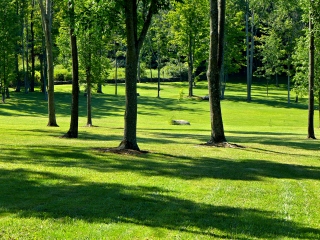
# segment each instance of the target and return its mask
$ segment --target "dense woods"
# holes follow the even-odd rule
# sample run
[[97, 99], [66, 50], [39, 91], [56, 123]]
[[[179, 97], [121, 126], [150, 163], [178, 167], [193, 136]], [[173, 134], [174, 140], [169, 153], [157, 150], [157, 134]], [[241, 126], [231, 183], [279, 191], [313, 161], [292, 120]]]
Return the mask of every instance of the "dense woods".
[[[136, 84], [150, 72], [149, 79], [158, 81], [158, 97], [160, 97], [160, 83], [164, 73], [168, 77], [189, 82], [189, 97], [193, 96], [197, 81], [206, 80], [207, 70], [214, 69], [209, 63], [209, 51], [219, 71], [218, 83], [208, 85], [217, 89], [219, 95], [211, 96], [211, 107], [224, 97], [228, 76], [236, 74], [247, 77], [247, 102], [254, 101], [251, 96], [251, 88], [254, 76], [260, 81], [279, 86], [279, 78], [287, 78], [288, 104], [290, 104], [290, 94], [295, 94], [297, 102], [301, 96], [309, 96], [308, 138], [316, 138], [313, 131], [315, 102], [320, 105], [320, 78], [319, 49], [320, 42], [318, 36], [320, 6], [317, 1], [307, 0], [274, 1], [268, 0], [231, 0], [226, 2], [225, 11], [226, 20], [223, 20], [224, 12], [224, 1], [187, 0], [181, 1], [157, 0], [124, 0], [120, 1], [102, 0], [91, 1], [83, 0], [76, 1], [46, 0], [1, 0], [0, 5], [0, 86], [3, 104], [10, 95], [9, 88], [31, 94], [39, 89], [48, 100], [49, 126], [58, 126], [55, 118], [54, 81], [73, 81], [72, 118], [69, 132], [66, 137], [77, 137], [77, 112], [79, 85], [78, 81], [86, 86], [88, 120], [87, 125], [92, 126], [90, 100], [92, 91], [101, 92], [101, 87], [109, 78], [117, 84], [119, 68], [125, 68], [126, 92], [126, 102], [124, 138], [119, 147], [140, 150], [136, 141], [137, 109], [137, 99]], [[218, 12], [210, 27], [210, 3], [217, 7]], [[220, 47], [216, 52], [210, 49], [210, 39], [217, 37]], [[223, 133], [218, 141], [226, 141]], [[157, 70], [157, 76], [152, 75], [152, 70]], [[211, 141], [215, 141], [213, 132]], [[214, 106], [212, 112], [218, 109]]]

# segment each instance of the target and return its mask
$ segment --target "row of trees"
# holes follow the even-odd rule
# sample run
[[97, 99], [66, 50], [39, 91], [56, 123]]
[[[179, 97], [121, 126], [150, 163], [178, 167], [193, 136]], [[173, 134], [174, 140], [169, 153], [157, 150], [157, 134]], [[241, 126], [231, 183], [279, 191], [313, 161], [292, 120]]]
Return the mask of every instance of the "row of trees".
[[[101, 92], [101, 85], [107, 74], [107, 69], [114, 65], [117, 70], [119, 56], [126, 59], [126, 105], [124, 135], [120, 148], [139, 149], [136, 141], [137, 99], [136, 89], [142, 65], [158, 69], [158, 97], [160, 97], [160, 70], [165, 67], [178, 76], [182, 76], [183, 69], [187, 69], [189, 85], [189, 96], [193, 95], [195, 80], [205, 77], [207, 68], [210, 94], [219, 88], [219, 95], [210, 95], [211, 111], [219, 110], [212, 118], [212, 123], [219, 112], [220, 99], [224, 96], [225, 85], [229, 74], [247, 71], [247, 100], [251, 102], [251, 92], [252, 76], [274, 79], [278, 86], [278, 76], [288, 76], [288, 102], [290, 101], [291, 81], [297, 96], [309, 93], [309, 137], [314, 139], [313, 122], [314, 96], [320, 98], [319, 76], [317, 46], [318, 13], [320, 9], [316, 1], [308, 0], [273, 1], [269, 0], [231, 0], [226, 3], [222, 1], [192, 0], [177, 1], [161, 0], [123, 0], [119, 1], [57, 0], [3, 0], [0, 4], [0, 20], [1, 24], [0, 35], [0, 73], [2, 100], [9, 96], [8, 86], [13, 84], [18, 92], [23, 82], [25, 92], [33, 92], [37, 81], [37, 72], [42, 91], [48, 94], [49, 126], [58, 126], [55, 118], [53, 73], [55, 65], [61, 65], [73, 72], [73, 92], [71, 125], [66, 137], [77, 137], [77, 113], [79, 85], [79, 79], [83, 79], [86, 84], [88, 103], [88, 126], [92, 125], [90, 101], [91, 87], [95, 86]], [[225, 141], [225, 137], [214, 137], [219, 130], [215, 129], [212, 134], [211, 142]], [[209, 48], [210, 42], [218, 46], [217, 53]], [[210, 82], [219, 71], [219, 81]], [[212, 15], [215, 8], [219, 14], [217, 19]], [[221, 118], [220, 131], [224, 127]], [[220, 60], [213, 64], [215, 58]]]

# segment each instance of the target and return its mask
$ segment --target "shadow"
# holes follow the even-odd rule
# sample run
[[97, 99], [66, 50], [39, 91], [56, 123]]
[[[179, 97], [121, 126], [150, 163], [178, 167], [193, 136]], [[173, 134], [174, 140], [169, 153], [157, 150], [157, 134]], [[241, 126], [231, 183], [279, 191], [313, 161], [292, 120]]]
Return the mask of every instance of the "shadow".
[[[53, 149], [49, 149], [38, 146], [34, 146], [28, 150], [22, 149], [6, 149], [2, 148], [0, 155], [0, 162], [20, 163], [29, 164], [42, 164], [43, 166], [58, 167], [76, 167], [86, 169], [90, 169], [99, 172], [134, 172], [147, 177], [159, 176], [177, 178], [185, 180], [202, 179], [206, 178], [230, 180], [251, 181], [265, 181], [265, 178], [288, 179], [302, 180], [303, 179], [320, 180], [320, 167], [281, 163], [264, 160], [257, 160], [249, 159], [240, 161], [231, 159], [207, 158], [209, 157], [193, 158], [188, 156], [174, 155], [159, 153], [150, 153], [128, 156], [119, 159], [118, 155], [109, 153], [105, 153], [94, 149], [90, 151], [85, 151], [81, 148], [73, 148], [61, 146], [57, 146]], [[204, 146], [201, 148], [208, 148]]]
[[[81, 220], [91, 223], [131, 223], [142, 226], [147, 226], [192, 233], [207, 237], [227, 239], [278, 238], [315, 239], [320, 236], [320, 230], [299, 225], [293, 221], [281, 219], [276, 212], [255, 210], [256, 209], [199, 203], [170, 196], [170, 191], [158, 187], [134, 186], [86, 182], [76, 178], [39, 171], [32, 171], [25, 169], [17, 169], [12, 171], [0, 169], [0, 189], [1, 193], [0, 200], [0, 214], [12, 213], [18, 218], [58, 219], [61, 223], [68, 222], [70, 218]], [[46, 184], [42, 184], [42, 179], [49, 180]]]
[[[228, 140], [231, 140], [232, 142], [253, 143], [258, 143], [263, 145], [289, 147], [287, 148], [300, 149], [314, 151], [320, 151], [320, 145], [318, 140], [310, 140], [306, 138], [306, 135], [301, 135], [301, 137], [297, 138], [297, 134], [291, 133], [269, 132], [261, 132], [231, 131], [227, 131], [232, 135], [228, 136]], [[264, 149], [257, 149], [266, 152], [270, 151], [271, 153], [272, 151]], [[238, 134], [242, 135], [240, 137], [234, 136], [232, 134]], [[273, 151], [275, 153], [279, 153], [281, 152]], [[292, 136], [292, 138], [288, 138], [288, 136]], [[286, 152], [283, 154], [291, 154]]]
[[[9, 98], [6, 104], [2, 104], [0, 110], [0, 115], [5, 116], [22, 116], [26, 115], [33, 116], [40, 116], [42, 117], [47, 116], [48, 112], [47, 107], [47, 102], [43, 98], [43, 93], [35, 92], [29, 94], [12, 92], [10, 100]], [[105, 94], [92, 94], [92, 108], [93, 118], [101, 118], [113, 116], [123, 116], [125, 109], [125, 96], [121, 95]], [[192, 106], [188, 107], [180, 105], [178, 100], [165, 98], [148, 97], [140, 96], [138, 99], [138, 108], [139, 114], [155, 115], [159, 115], [159, 109], [165, 109], [166, 111], [187, 110], [193, 110]], [[70, 116], [71, 112], [71, 93], [63, 92], [56, 92], [55, 97], [56, 115]], [[87, 98], [80, 94], [79, 101], [79, 117], [85, 117], [87, 113]]]
[[[269, 87], [269, 93], [267, 97], [266, 91], [266, 87], [262, 84], [252, 86], [252, 99], [251, 104], [259, 104], [271, 107], [280, 108], [293, 109], [297, 109], [308, 110], [308, 105], [304, 100], [296, 104], [292, 99], [289, 105], [288, 102], [286, 88], [282, 88], [273, 86]], [[246, 102], [247, 97], [246, 92], [246, 84], [233, 84], [227, 86], [225, 94], [225, 101], [238, 102]]]

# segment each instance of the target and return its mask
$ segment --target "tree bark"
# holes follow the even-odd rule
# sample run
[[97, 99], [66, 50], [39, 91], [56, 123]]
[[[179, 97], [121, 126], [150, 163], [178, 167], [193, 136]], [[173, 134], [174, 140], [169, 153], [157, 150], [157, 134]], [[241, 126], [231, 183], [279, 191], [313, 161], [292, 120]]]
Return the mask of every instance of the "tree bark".
[[54, 98], [54, 71], [53, 58], [53, 54], [52, 50], [53, 46], [51, 31], [52, 25], [52, 4], [51, 0], [46, 0], [46, 6], [44, 6], [43, 1], [44, 0], [39, 0], [39, 5], [40, 5], [42, 24], [45, 38], [47, 65], [48, 91], [47, 89], [48, 95], [48, 122], [47, 126], [59, 127], [56, 121], [55, 107]]
[[220, 73], [222, 65], [223, 55], [224, 34], [225, 12], [225, 0], [210, 0], [210, 46], [209, 65], [207, 75], [208, 80], [209, 96], [210, 107], [211, 125], [211, 140], [207, 143], [213, 144], [226, 142], [224, 131], [221, 108], [220, 97]]
[[138, 146], [136, 137], [137, 115], [137, 72], [139, 51], [137, 43], [137, 12], [136, 3], [134, 0], [125, 1], [127, 4], [125, 8], [126, 18], [125, 22], [126, 26], [127, 47], [126, 58], [126, 67], [125, 71], [126, 77], [125, 89], [126, 97], [126, 107], [124, 121], [125, 122], [124, 129], [124, 137], [123, 141], [119, 144], [119, 149], [127, 149], [140, 150]]
[[308, 112], [308, 133], [307, 137], [310, 139], [316, 139], [314, 131], [314, 80], [315, 68], [314, 70], [315, 64], [315, 55], [314, 34], [314, 27], [313, 18], [312, 3], [310, 0], [311, 8], [310, 6], [309, 21], [310, 40], [309, 45], [309, 91]]
[[247, 101], [250, 102], [251, 100], [251, 89], [250, 72], [250, 60], [249, 43], [249, 9], [249, 5], [247, 1], [246, 2], [246, 48], [247, 66]]
[[79, 107], [79, 74], [78, 59], [77, 40], [76, 36], [74, 33], [74, 28], [75, 24], [74, 19], [74, 2], [73, 0], [69, 0], [68, 7], [69, 7], [70, 25], [70, 42], [72, 57], [72, 77], [73, 75], [72, 84], [72, 96], [71, 115], [70, 126], [69, 130], [64, 136], [64, 137], [71, 138], [78, 138], [78, 129]]
[[144, 18], [144, 22], [139, 37], [138, 34], [138, 6], [136, 0], [127, 0], [124, 5], [125, 9], [125, 19], [126, 31], [127, 45], [126, 68], [125, 72], [126, 76], [125, 90], [126, 96], [126, 107], [124, 121], [124, 137], [118, 148], [121, 149], [125, 149], [140, 150], [137, 143], [136, 133], [137, 125], [137, 77], [138, 57], [150, 25], [153, 14], [157, 7], [157, 1], [151, 1], [146, 17]]
[[193, 46], [193, 42], [191, 34], [190, 34], [189, 38], [188, 49], [188, 73], [189, 91], [189, 97], [192, 97], [193, 95], [193, 52], [192, 48]]
[[35, 46], [34, 41], [35, 43], [35, 39], [34, 34], [35, 36], [34, 29], [34, 14], [35, 0], [32, 0], [31, 20], [30, 26], [31, 38], [31, 78], [29, 91], [32, 92], [34, 92], [35, 80]]
[[91, 96], [91, 54], [89, 54], [89, 64], [86, 69], [87, 91], [87, 122], [86, 126], [90, 127], [94, 125], [92, 123], [92, 119]]

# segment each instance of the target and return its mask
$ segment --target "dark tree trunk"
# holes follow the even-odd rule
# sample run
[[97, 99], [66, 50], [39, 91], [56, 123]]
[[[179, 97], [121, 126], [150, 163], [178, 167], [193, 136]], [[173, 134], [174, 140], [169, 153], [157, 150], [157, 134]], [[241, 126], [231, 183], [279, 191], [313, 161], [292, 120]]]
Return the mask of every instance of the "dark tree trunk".
[[156, 7], [157, 1], [151, 1], [149, 9], [144, 21], [141, 32], [138, 37], [138, 8], [136, 0], [127, 0], [125, 6], [125, 12], [126, 20], [125, 18], [126, 31], [127, 45], [126, 68], [125, 72], [126, 74], [126, 83], [125, 87], [126, 97], [126, 107], [124, 121], [124, 137], [118, 148], [121, 149], [125, 149], [140, 150], [138, 146], [136, 137], [137, 119], [137, 73], [138, 61], [139, 53], [141, 49], [149, 27], [151, 23], [151, 19]]
[[251, 87], [250, 70], [250, 59], [249, 42], [249, 9], [249, 5], [247, 1], [246, 4], [246, 45], [247, 69], [247, 101], [250, 102], [251, 100]]
[[161, 54], [159, 46], [159, 41], [158, 44], [158, 52], [157, 56], [158, 62], [157, 71], [158, 69], [158, 74], [157, 89], [157, 97], [160, 98], [160, 82], [161, 78], [160, 74], [161, 64]]
[[[312, 10], [310, 11], [309, 20], [310, 41], [309, 44], [309, 92], [308, 113], [308, 133], [307, 137], [310, 139], [315, 139], [314, 126], [314, 77], [315, 68], [314, 70], [315, 64], [315, 55], [314, 34], [314, 30], [313, 15]], [[310, 4], [312, 5], [311, 1]]]
[[26, 17], [26, 32], [25, 49], [25, 56], [26, 68], [24, 80], [25, 89], [25, 93], [28, 93], [29, 91], [29, 36], [28, 17]]
[[99, 83], [97, 85], [97, 93], [103, 94], [101, 93], [103, 93], [102, 90], [102, 85], [103, 84]]
[[[87, 66], [86, 72], [87, 92], [87, 124], [85, 124], [89, 127], [93, 126], [92, 122], [92, 118], [91, 97], [91, 64], [91, 56], [89, 56], [89, 66]], [[91, 55], [90, 53], [89, 55]]]
[[31, 75], [30, 86], [29, 90], [30, 92], [34, 92], [35, 80], [35, 46], [34, 41], [35, 43], [34, 23], [34, 14], [35, 0], [32, 0], [31, 20], [30, 26], [31, 38]]
[[193, 65], [192, 42], [193, 44], [192, 38], [193, 37], [189, 36], [188, 57], [188, 74], [189, 90], [189, 97], [192, 97], [193, 95]]
[[68, 132], [64, 135], [64, 137], [71, 138], [76, 138], [78, 137], [78, 133], [79, 99], [79, 84], [78, 63], [78, 58], [77, 41], [76, 37], [74, 33], [74, 2], [73, 0], [69, 0], [69, 4], [70, 26], [70, 41], [72, 57], [72, 77], [73, 75], [72, 84], [72, 95], [71, 116], [70, 127]]
[[213, 144], [226, 142], [226, 139], [224, 133], [220, 100], [220, 73], [222, 65], [223, 55], [224, 34], [225, 12], [225, 0], [210, 0], [210, 29], [211, 27], [210, 36], [210, 46], [209, 65], [207, 74], [209, 91], [210, 110], [211, 122], [211, 140], [207, 143]]
[[[19, 70], [19, 59], [18, 55], [20, 50], [19, 45], [20, 45], [19, 41], [16, 41], [15, 59], [15, 63], [16, 79], [16, 87], [15, 92], [20, 92], [21, 90], [21, 78]], [[16, 1], [16, 15], [19, 16], [19, 3], [20, 2]], [[22, 27], [22, 24], [21, 25]]]
[[320, 89], [318, 92], [318, 109], [319, 117], [318, 128], [320, 128]]
[[115, 95], [119, 94], [118, 93], [118, 59], [116, 56], [116, 60], [115, 73]]
[[5, 90], [6, 94], [6, 98], [10, 98], [10, 94], [9, 87], [6, 87]]

